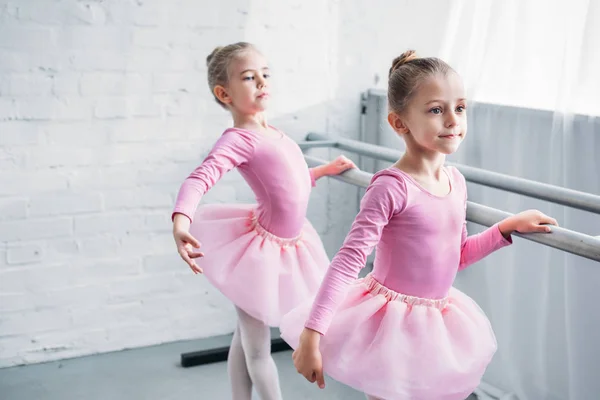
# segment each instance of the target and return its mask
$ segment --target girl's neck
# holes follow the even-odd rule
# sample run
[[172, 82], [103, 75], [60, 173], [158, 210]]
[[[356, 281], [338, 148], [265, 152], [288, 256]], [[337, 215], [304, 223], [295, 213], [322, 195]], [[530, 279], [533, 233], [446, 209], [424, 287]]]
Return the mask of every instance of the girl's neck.
[[408, 149], [398, 162], [394, 166], [401, 170], [414, 175], [434, 178], [439, 179], [444, 165], [446, 156], [444, 154], [437, 152], [420, 152], [412, 151]]
[[263, 112], [261, 112], [254, 114], [242, 114], [232, 110], [232, 114], [234, 125], [234, 127], [256, 131], [266, 131], [269, 127], [266, 116]]

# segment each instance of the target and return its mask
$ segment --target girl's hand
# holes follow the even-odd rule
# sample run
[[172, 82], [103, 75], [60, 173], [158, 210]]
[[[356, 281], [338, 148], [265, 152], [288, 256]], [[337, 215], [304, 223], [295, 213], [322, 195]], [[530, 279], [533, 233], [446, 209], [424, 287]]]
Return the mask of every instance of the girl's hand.
[[320, 333], [310, 329], [305, 328], [301, 334], [299, 346], [293, 353], [293, 359], [294, 365], [299, 373], [305, 377], [308, 381], [312, 383], [316, 382], [322, 390], [325, 386], [321, 354], [319, 349]]
[[342, 173], [350, 169], [357, 168], [353, 161], [342, 155], [326, 165], [327, 170], [327, 175], [337, 175]]
[[556, 220], [544, 214], [537, 210], [528, 210], [510, 217], [500, 222], [499, 228], [504, 237], [508, 237], [512, 232], [527, 233], [532, 233], [536, 232], [546, 233], [551, 232], [551, 228], [549, 225], [559, 226]]
[[204, 271], [199, 267], [198, 267], [194, 260], [196, 258], [202, 257], [204, 253], [194, 251], [194, 248], [200, 248], [200, 243], [189, 232], [190, 220], [184, 215], [180, 214], [176, 214], [174, 218], [173, 232], [174, 240], [175, 240], [178, 252], [182, 259], [187, 263], [194, 273], [201, 273]]

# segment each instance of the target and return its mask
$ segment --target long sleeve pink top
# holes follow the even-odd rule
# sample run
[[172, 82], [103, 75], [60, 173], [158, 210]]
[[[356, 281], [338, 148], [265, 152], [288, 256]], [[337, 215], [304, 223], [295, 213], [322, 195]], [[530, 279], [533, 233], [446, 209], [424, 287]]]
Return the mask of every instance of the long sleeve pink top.
[[358, 276], [359, 270], [365, 266], [367, 256], [376, 248], [376, 255], [372, 274], [377, 281], [396, 292], [423, 298], [437, 299], [446, 297], [458, 271], [483, 258], [494, 251], [511, 243], [510, 239], [505, 239], [496, 224], [478, 235], [468, 236], [466, 226], [466, 181], [456, 168], [444, 168], [450, 178], [451, 190], [446, 196], [436, 196], [428, 192], [406, 173], [392, 167], [379, 172], [375, 175], [362, 200], [360, 210], [342, 247], [333, 259], [320, 288], [305, 326], [325, 335], [336, 308], [344, 298], [347, 288]]
[[281, 132], [279, 138], [268, 137], [259, 133], [239, 128], [230, 128], [225, 131], [200, 166], [193, 171], [181, 186], [173, 212], [184, 214], [191, 220], [202, 197], [223, 175], [234, 168], [238, 169], [255, 194], [258, 205], [257, 212], [258, 221], [267, 231], [281, 238], [292, 238], [299, 234], [304, 224], [311, 188], [315, 183], [313, 172], [309, 169], [297, 143]]

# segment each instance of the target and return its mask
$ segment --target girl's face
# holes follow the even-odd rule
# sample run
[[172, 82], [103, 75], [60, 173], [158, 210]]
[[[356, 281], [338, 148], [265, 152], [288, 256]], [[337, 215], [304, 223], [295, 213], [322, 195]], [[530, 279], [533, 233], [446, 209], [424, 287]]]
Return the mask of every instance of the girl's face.
[[419, 84], [414, 95], [401, 115], [391, 113], [389, 117], [390, 124], [397, 132], [403, 136], [408, 146], [416, 150], [446, 154], [451, 154], [457, 151], [467, 132], [466, 96], [461, 79], [455, 72], [451, 71], [443, 75], [435, 75], [427, 78]]
[[229, 81], [226, 87], [219, 86], [215, 87], [215, 94], [227, 105], [238, 112], [245, 114], [252, 114], [266, 110], [270, 95], [268, 82], [270, 74], [266, 59], [261, 54], [254, 50], [249, 50], [244, 52], [233, 60], [229, 66]]

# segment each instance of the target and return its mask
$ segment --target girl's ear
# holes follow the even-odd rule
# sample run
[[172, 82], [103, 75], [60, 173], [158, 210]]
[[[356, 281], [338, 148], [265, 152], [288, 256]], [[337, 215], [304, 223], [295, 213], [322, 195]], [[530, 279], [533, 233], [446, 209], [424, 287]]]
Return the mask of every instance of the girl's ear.
[[410, 133], [409, 132], [409, 130], [405, 123], [401, 117], [401, 116], [394, 112], [390, 112], [388, 115], [388, 121], [390, 125], [394, 130], [396, 132], [401, 135]]
[[231, 104], [232, 100], [227, 91], [223, 86], [219, 85], [217, 85], [213, 90], [213, 92], [216, 98], [224, 104], [229, 105], [227, 104]]

